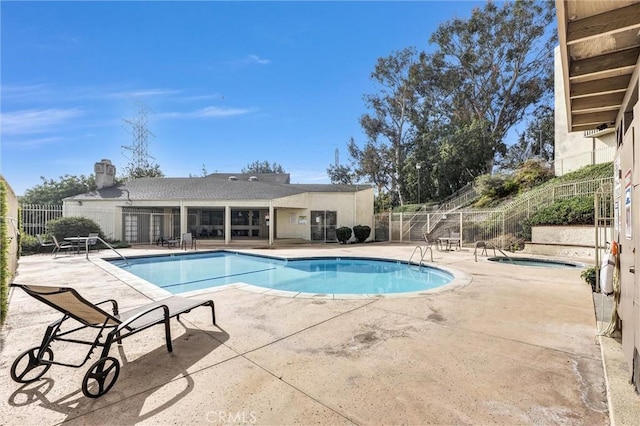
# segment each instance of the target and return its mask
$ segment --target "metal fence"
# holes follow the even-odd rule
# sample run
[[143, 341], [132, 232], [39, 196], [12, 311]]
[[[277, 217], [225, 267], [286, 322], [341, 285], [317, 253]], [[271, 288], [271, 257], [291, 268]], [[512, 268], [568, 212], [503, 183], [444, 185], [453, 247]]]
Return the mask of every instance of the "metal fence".
[[49, 234], [48, 223], [52, 220], [64, 217], [82, 217], [90, 219], [98, 224], [105, 238], [112, 241], [119, 240], [132, 244], [154, 244], [161, 238], [168, 239], [180, 235], [180, 216], [178, 212], [168, 213], [159, 209], [137, 209], [116, 207], [108, 209], [92, 209], [81, 206], [43, 205], [21, 205], [22, 231], [33, 236], [37, 234]]
[[601, 188], [610, 188], [612, 178], [606, 178], [575, 182], [542, 187], [528, 193], [499, 208], [490, 210], [475, 210], [469, 209], [445, 212], [405, 213], [387, 213], [375, 215], [374, 220], [375, 240], [380, 241], [403, 242], [423, 241], [425, 232], [431, 239], [448, 236], [452, 232], [459, 232], [463, 243], [469, 244], [478, 241], [490, 241], [502, 249], [511, 248], [515, 245], [521, 245], [527, 235], [526, 220], [537, 211], [561, 199], [592, 196]]

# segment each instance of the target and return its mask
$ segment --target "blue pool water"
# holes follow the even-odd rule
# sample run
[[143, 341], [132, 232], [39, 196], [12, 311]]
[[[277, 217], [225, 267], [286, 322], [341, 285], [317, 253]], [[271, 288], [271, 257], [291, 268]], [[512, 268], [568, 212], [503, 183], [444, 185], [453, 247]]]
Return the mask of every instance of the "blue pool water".
[[409, 265], [395, 261], [377, 260], [362, 258], [315, 258], [290, 260], [222, 251], [206, 253], [164, 256], [111, 261], [116, 265], [125, 270], [174, 294], [240, 282], [285, 291], [327, 294], [382, 294], [421, 291], [439, 287], [453, 281], [453, 276], [449, 273], [432, 267]]
[[550, 268], [579, 268], [583, 266], [575, 263], [553, 260], [538, 259], [534, 258], [518, 257], [493, 257], [487, 259], [490, 261], [507, 264], [517, 265], [524, 266], [543, 267]]

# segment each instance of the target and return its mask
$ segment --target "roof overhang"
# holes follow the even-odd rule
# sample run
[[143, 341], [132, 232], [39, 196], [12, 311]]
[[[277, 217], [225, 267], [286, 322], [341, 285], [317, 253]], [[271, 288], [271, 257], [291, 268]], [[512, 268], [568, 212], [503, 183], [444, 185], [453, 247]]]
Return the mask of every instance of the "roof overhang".
[[616, 120], [629, 94], [633, 73], [637, 71], [637, 65], [640, 54], [640, 0], [556, 0], [559, 38], [569, 132], [615, 127]]

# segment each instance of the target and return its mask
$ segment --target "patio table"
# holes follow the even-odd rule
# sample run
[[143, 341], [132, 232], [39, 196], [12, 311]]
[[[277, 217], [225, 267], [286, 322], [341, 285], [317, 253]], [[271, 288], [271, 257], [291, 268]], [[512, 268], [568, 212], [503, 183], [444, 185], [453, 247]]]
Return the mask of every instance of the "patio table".
[[74, 237], [65, 237], [64, 240], [69, 241], [73, 244], [76, 250], [77, 254], [80, 254], [80, 245], [83, 241], [84, 243], [85, 249], [88, 259], [88, 243], [89, 237], [87, 236], [78, 236]]

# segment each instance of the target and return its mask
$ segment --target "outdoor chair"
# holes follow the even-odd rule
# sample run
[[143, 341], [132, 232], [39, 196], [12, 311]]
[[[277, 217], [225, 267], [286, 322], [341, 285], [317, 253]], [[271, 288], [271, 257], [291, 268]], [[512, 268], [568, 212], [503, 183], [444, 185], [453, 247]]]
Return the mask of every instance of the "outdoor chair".
[[450, 232], [450, 233], [448, 241], [448, 249], [455, 245], [456, 249], [461, 249], [461, 237], [459, 232]]
[[87, 250], [90, 250], [97, 247], [97, 243], [99, 235], [99, 233], [95, 232], [97, 233], [89, 233], [87, 241]]
[[[26, 350], [13, 363], [10, 372], [11, 377], [15, 382], [24, 383], [32, 382], [43, 376], [53, 364], [77, 368], [81, 367], [89, 360], [96, 347], [102, 347], [100, 358], [93, 363], [85, 375], [82, 384], [82, 393], [89, 398], [97, 398], [108, 392], [114, 385], [119, 375], [120, 365], [117, 359], [109, 356], [111, 344], [116, 341], [120, 344], [123, 339], [155, 325], [164, 324], [167, 350], [172, 353], [172, 345], [170, 327], [170, 318], [179, 316], [201, 306], [210, 306], [212, 313], [213, 324], [216, 325], [214, 304], [212, 300], [203, 301], [175, 296], [155, 302], [121, 313], [115, 300], [110, 299], [94, 304], [81, 297], [75, 289], [66, 287], [12, 284], [12, 286], [22, 288], [26, 293], [62, 313], [63, 317], [55, 321], [49, 325], [39, 346]], [[89, 345], [88, 353], [81, 363], [75, 365], [54, 360], [51, 344], [58, 341]], [[79, 340], [87, 334], [81, 331], [92, 328], [97, 334], [94, 340]], [[70, 330], [61, 331], [62, 325], [68, 320], [74, 320], [82, 324], [65, 324]], [[112, 314], [98, 306], [110, 302]]]
[[182, 234], [181, 243], [181, 248], [185, 250], [187, 249], [187, 245], [191, 245], [191, 249], [197, 249], [196, 242], [196, 238], [193, 237], [192, 233], [184, 233]]
[[55, 246], [52, 252], [55, 258], [60, 251], [65, 250], [74, 250], [77, 248], [72, 243], [65, 241], [61, 243], [59, 243], [55, 235], [52, 235], [52, 239]]
[[37, 252], [41, 252], [39, 251], [43, 248], [51, 247], [53, 251], [55, 248], [55, 244], [51, 241], [45, 241], [41, 235], [40, 234], [36, 234], [36, 238], [39, 244], [39, 246]]

